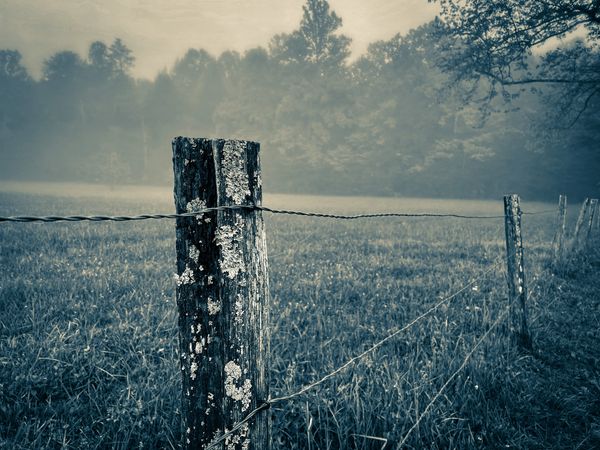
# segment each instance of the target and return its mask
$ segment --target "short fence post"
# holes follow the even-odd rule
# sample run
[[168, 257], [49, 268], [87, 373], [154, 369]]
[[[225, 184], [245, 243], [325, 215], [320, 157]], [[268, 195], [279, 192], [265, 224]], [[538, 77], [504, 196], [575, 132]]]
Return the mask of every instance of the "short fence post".
[[589, 198], [586, 198], [583, 203], [579, 213], [578, 219], [577, 220], [573, 237], [572, 248], [575, 251], [579, 250], [581, 245], [581, 231], [584, 224], [585, 217], [589, 208], [590, 200]]
[[524, 268], [523, 246], [521, 230], [521, 212], [518, 194], [504, 196], [505, 225], [507, 257], [508, 281], [510, 309], [510, 330], [514, 339], [516, 339], [517, 344], [527, 348], [531, 348], [531, 339], [528, 331], [526, 302], [527, 296]]
[[598, 199], [591, 199], [589, 205], [589, 217], [588, 224], [585, 236], [584, 245], [588, 245], [594, 221], [595, 215], [597, 214], [598, 204]]
[[[184, 449], [203, 449], [268, 399], [267, 358], [269, 350], [268, 313], [269, 298], [265, 230], [261, 211], [251, 207], [261, 204], [262, 194], [258, 143], [237, 140], [205, 139], [177, 137], [173, 141], [173, 160], [175, 181], [174, 194], [177, 213], [195, 212], [210, 207], [245, 205], [248, 209], [226, 209], [177, 218], [176, 228], [177, 274], [177, 302], [179, 314], [180, 361], [183, 380], [183, 409]], [[261, 450], [270, 448], [270, 413], [262, 411], [225, 439], [216, 448]]]
[[557, 226], [555, 234], [553, 241], [553, 256], [552, 263], [554, 267], [558, 266], [563, 257], [564, 237], [566, 224], [567, 202], [567, 195], [559, 195], [559, 203], [557, 221]]

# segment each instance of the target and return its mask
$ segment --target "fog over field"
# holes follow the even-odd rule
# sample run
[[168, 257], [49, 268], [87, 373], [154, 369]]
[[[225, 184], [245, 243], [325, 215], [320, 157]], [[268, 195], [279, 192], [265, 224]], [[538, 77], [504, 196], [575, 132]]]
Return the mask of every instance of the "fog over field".
[[[559, 42], [554, 38], [524, 54], [516, 54], [510, 41], [491, 67], [478, 67], [486, 62], [484, 53], [471, 61], [438, 17], [441, 5], [424, 1], [396, 2], [333, 2], [324, 9], [317, 3], [304, 13], [302, 2], [157, 2], [68, 2], [39, 4], [4, 0], [0, 16], [0, 177], [5, 179], [126, 184], [172, 184], [171, 139], [176, 136], [242, 138], [260, 142], [266, 192], [277, 192], [458, 198], [497, 198], [510, 191], [531, 199], [556, 199], [560, 192], [578, 199], [598, 194], [598, 95], [584, 63], [594, 67], [595, 42], [582, 25]], [[578, 61], [581, 80], [567, 67], [569, 56]], [[520, 78], [559, 79], [568, 83], [523, 82]], [[508, 73], [501, 64], [513, 65]]]

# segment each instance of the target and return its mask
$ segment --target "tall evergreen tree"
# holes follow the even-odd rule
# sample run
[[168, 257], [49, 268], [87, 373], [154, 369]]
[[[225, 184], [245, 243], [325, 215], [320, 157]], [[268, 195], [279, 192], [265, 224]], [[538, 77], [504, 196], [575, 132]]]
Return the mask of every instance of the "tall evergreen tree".
[[308, 0], [303, 7], [303, 14], [299, 29], [290, 34], [276, 35], [271, 43], [271, 52], [275, 58], [286, 64], [299, 63], [311, 66], [316, 66], [321, 73], [338, 68], [344, 64], [350, 53], [349, 47], [351, 39], [347, 36], [336, 33], [342, 25], [342, 19], [331, 9], [327, 0]]

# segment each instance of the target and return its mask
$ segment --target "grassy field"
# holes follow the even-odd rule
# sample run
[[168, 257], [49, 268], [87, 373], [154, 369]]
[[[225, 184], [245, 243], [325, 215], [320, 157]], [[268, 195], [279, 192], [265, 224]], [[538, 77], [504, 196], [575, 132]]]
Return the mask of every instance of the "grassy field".
[[[273, 406], [274, 449], [395, 449], [448, 378], [457, 370], [472, 346], [507, 307], [503, 220], [417, 219], [386, 219], [350, 221], [266, 215], [272, 304], [271, 387], [273, 397], [290, 393], [332, 370], [472, 280], [476, 284], [354, 366], [295, 400]], [[179, 448], [181, 442], [175, 292], [175, 241], [173, 220], [120, 223], [0, 224], [0, 448]], [[564, 270], [553, 274], [547, 266], [555, 215], [535, 215], [522, 219], [534, 349], [529, 353], [512, 348], [504, 327], [495, 328], [409, 436], [404, 448], [454, 449], [499, 448], [557, 449], [587, 449], [600, 448], [600, 290], [597, 239], [585, 258], [578, 258]], [[171, 212], [173, 198], [168, 190], [40, 185], [31, 188], [3, 183], [0, 188], [0, 215], [43, 214]], [[348, 213], [372, 211], [451, 212], [466, 214], [502, 214], [502, 202], [314, 197], [266, 195], [265, 206]], [[555, 205], [523, 203], [524, 210], [552, 209]], [[569, 211], [571, 229], [575, 211]]]

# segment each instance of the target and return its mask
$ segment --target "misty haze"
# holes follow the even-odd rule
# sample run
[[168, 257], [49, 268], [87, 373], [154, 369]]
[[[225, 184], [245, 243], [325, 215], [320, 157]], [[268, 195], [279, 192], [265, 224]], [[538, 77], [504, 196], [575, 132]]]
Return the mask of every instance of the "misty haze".
[[125, 2], [0, 0], [0, 448], [371, 449], [600, 449], [600, 286], [598, 281], [600, 229], [600, 5], [597, 1], [475, 0], [342, 0]]

